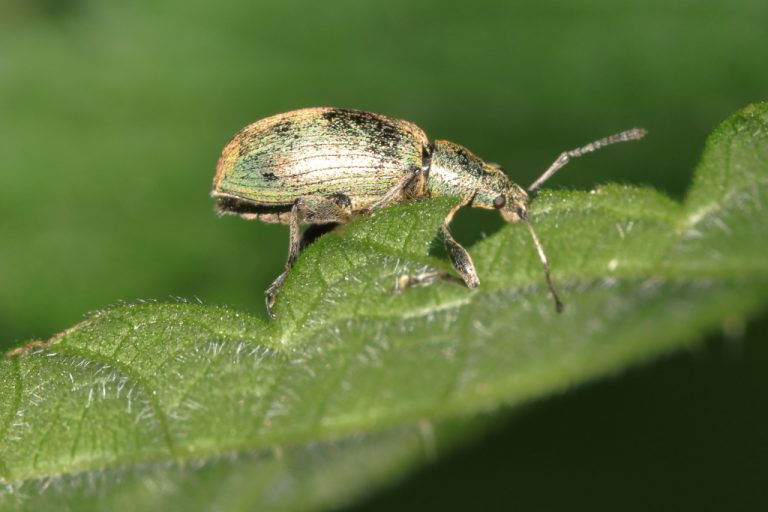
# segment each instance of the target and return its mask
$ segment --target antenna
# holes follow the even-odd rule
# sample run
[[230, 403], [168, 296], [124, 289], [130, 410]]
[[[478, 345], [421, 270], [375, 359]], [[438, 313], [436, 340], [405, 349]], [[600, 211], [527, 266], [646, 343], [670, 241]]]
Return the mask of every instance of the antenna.
[[598, 140], [581, 147], [568, 151], [563, 152], [538, 179], [531, 184], [528, 188], [528, 192], [533, 192], [569, 162], [571, 158], [578, 157], [595, 151], [609, 145], [620, 142], [639, 140], [648, 133], [642, 128], [634, 128]]
[[539, 258], [544, 270], [547, 284], [549, 290], [552, 295], [555, 302], [555, 307], [557, 312], [560, 313], [563, 311], [564, 307], [554, 287], [551, 279], [548, 259], [530, 221], [525, 221], [528, 227], [538, 254]]

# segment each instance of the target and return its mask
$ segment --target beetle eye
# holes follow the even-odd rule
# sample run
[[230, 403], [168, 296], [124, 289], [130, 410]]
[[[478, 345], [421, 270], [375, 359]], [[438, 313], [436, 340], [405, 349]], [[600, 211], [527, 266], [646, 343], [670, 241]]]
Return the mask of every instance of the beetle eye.
[[493, 204], [494, 208], [499, 209], [503, 208], [505, 206], [506, 202], [504, 195], [499, 195], [494, 199]]

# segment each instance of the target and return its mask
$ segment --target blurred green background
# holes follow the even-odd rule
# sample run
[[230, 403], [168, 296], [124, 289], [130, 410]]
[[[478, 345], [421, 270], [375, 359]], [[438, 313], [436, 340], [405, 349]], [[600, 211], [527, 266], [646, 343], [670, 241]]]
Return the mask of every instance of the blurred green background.
[[[516, 180], [526, 186], [562, 151], [636, 124], [651, 132], [643, 142], [609, 149], [571, 164], [548, 186], [586, 188], [608, 180], [652, 186], [682, 199], [707, 134], [729, 114], [751, 102], [768, 99], [768, 2], [761, 0], [608, 1], [476, 1], [399, 0], [384, 2], [341, 1], [59, 0], [0, 0], [0, 346], [46, 337], [79, 321], [88, 311], [124, 301], [182, 298], [229, 305], [264, 317], [263, 290], [281, 269], [287, 249], [286, 228], [215, 216], [208, 193], [218, 153], [230, 137], [248, 122], [289, 109], [325, 105], [360, 108], [412, 120], [432, 138], [445, 138], [463, 144], [490, 161], [501, 163]], [[714, 336], [695, 357], [687, 354], [548, 401], [516, 415], [507, 429], [365, 506], [372, 508], [419, 502], [459, 505], [458, 493], [525, 505], [530, 509], [566, 509], [590, 503], [583, 489], [601, 492], [601, 478], [614, 490], [601, 496], [644, 497], [637, 503], [674, 502], [713, 506], [708, 492], [752, 504], [766, 500], [766, 409], [768, 356], [761, 345], [766, 322], [749, 325], [746, 338], [726, 343]], [[499, 219], [490, 212], [461, 212], [455, 224], [458, 238], [469, 244], [498, 227]], [[527, 492], [508, 493], [504, 482]]]

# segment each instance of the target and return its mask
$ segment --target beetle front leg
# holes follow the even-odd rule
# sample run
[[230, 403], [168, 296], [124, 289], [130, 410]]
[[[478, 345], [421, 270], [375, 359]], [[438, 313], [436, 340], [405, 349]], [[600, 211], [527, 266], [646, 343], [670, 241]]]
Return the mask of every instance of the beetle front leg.
[[300, 220], [302, 205], [301, 200], [297, 198], [291, 210], [289, 224], [290, 228], [289, 249], [288, 258], [285, 265], [285, 269], [273, 282], [265, 292], [266, 297], [265, 301], [269, 316], [274, 319], [276, 316], [272, 309], [274, 305], [276, 297], [292, 266], [298, 257], [301, 247]]
[[[479, 279], [473, 262], [470, 253], [454, 239], [448, 227], [456, 212], [461, 208], [471, 203], [474, 197], [474, 193], [465, 197], [463, 201], [452, 208], [446, 217], [440, 230], [446, 250], [453, 267], [461, 277], [461, 281], [469, 288], [476, 288], [479, 284]], [[397, 292], [409, 287], [427, 286], [437, 280], [459, 281], [455, 277], [441, 271], [434, 271], [412, 276], [402, 276], [397, 283]]]
[[444, 243], [453, 267], [460, 275], [463, 281], [468, 288], [476, 288], [480, 282], [473, 262], [469, 252], [454, 239], [445, 225], [441, 230], [444, 239]]
[[458, 209], [470, 203], [472, 199], [471, 197], [462, 203], [452, 208], [440, 229], [444, 242], [445, 247], [454, 269], [458, 272], [465, 284], [469, 288], [476, 288], [479, 284], [479, 279], [473, 262], [471, 256], [468, 251], [455, 240], [449, 231], [448, 227]]

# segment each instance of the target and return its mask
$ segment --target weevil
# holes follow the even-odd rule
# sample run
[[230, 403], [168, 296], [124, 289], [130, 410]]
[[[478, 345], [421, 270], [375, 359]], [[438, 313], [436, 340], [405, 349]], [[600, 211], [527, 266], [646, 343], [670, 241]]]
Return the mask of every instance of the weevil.
[[[271, 116], [246, 126], [226, 145], [218, 161], [212, 192], [218, 212], [266, 222], [288, 224], [290, 232], [288, 257], [284, 270], [266, 290], [267, 312], [274, 318], [273, 306], [281, 286], [313, 230], [301, 234], [301, 225], [332, 226], [348, 222], [351, 218], [399, 203], [428, 197], [455, 196], [459, 201], [448, 213], [439, 231], [452, 265], [468, 288], [476, 288], [480, 282], [470, 254], [450, 234], [449, 225], [458, 209], [465, 206], [498, 210], [507, 223], [524, 222], [527, 226], [544, 271], [546, 282], [559, 313], [563, 305], [552, 283], [548, 259], [528, 217], [530, 198], [542, 184], [573, 158], [614, 143], [641, 139], [647, 132], [638, 128], [621, 132], [561, 154], [538, 179], [525, 189], [511, 181], [499, 165], [487, 163], [464, 147], [445, 140], [430, 141], [419, 127], [410, 122], [359, 110], [335, 108], [307, 108]], [[401, 285], [424, 284], [439, 278], [441, 273], [435, 272], [401, 280]]]

